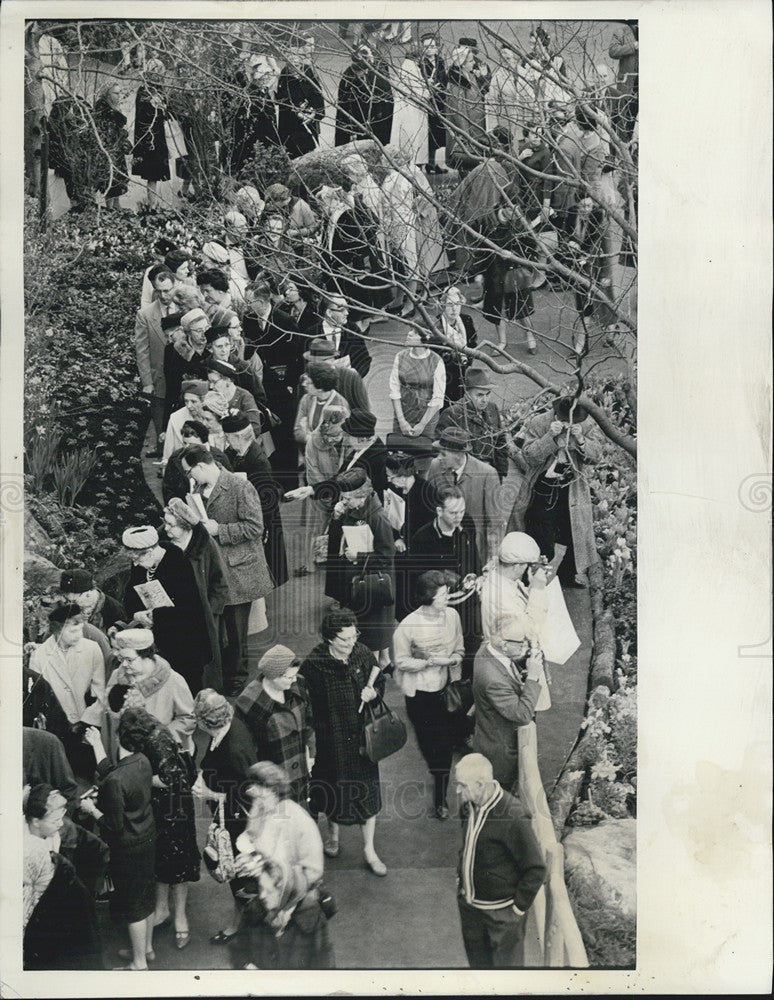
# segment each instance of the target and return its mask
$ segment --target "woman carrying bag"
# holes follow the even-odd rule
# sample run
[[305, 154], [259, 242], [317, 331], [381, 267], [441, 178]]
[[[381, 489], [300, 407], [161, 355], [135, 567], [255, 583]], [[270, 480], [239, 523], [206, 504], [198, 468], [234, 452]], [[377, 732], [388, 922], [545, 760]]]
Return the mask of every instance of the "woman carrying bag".
[[366, 704], [375, 701], [384, 690], [384, 679], [379, 673], [375, 657], [359, 639], [355, 615], [347, 608], [328, 612], [320, 627], [321, 640], [301, 665], [300, 673], [306, 682], [315, 722], [316, 758], [311, 777], [310, 810], [313, 816], [325, 813], [328, 833], [323, 839], [325, 855], [335, 858], [339, 853], [339, 825], [361, 826], [364, 846], [364, 864], [376, 876], [386, 876], [387, 868], [375, 852], [374, 843], [375, 821], [381, 807], [379, 767], [362, 752], [365, 746]]
[[420, 750], [434, 779], [434, 802], [433, 815], [441, 821], [449, 817], [446, 796], [453, 751], [458, 735], [455, 717], [446, 707], [443, 693], [448, 683], [460, 679], [464, 643], [459, 615], [455, 609], [448, 606], [449, 590], [446, 573], [432, 569], [419, 577], [416, 590], [420, 606], [401, 621], [396, 629], [393, 641], [396, 682], [405, 696], [407, 714], [415, 730]]

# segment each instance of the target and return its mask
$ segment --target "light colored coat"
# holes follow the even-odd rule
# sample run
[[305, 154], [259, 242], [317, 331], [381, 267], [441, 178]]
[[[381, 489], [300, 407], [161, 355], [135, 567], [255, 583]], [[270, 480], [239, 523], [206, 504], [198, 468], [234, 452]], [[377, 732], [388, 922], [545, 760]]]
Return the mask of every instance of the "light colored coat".
[[434, 488], [457, 485], [465, 497], [466, 511], [471, 517], [476, 527], [476, 541], [482, 563], [486, 562], [497, 550], [502, 539], [505, 519], [504, 496], [497, 473], [493, 467], [468, 454], [465, 466], [459, 482], [455, 482], [455, 475], [443, 466], [439, 457], [433, 459], [428, 469], [427, 479]]
[[264, 525], [260, 499], [254, 487], [246, 480], [222, 469], [219, 478], [209, 498], [203, 498], [208, 517], [218, 522], [219, 529], [216, 540], [220, 548], [226, 570], [230, 605], [249, 603], [267, 595], [274, 588], [265, 557], [262, 540]]
[[143, 386], [152, 385], [154, 395], [163, 399], [166, 394], [166, 385], [164, 373], [164, 352], [168, 342], [167, 337], [161, 326], [161, 320], [166, 314], [163, 305], [158, 300], [137, 310], [136, 314], [134, 340], [137, 364]]
[[90, 639], [82, 638], [64, 653], [58, 644], [57, 637], [52, 635], [31, 653], [29, 669], [39, 674], [48, 682], [71, 724], [80, 721], [88, 712], [85, 697], [89, 691], [101, 708], [104, 703], [105, 691], [105, 670], [103, 654], [98, 644]]
[[515, 674], [515, 668], [508, 667], [485, 642], [476, 655], [473, 668], [473, 690], [475, 710], [475, 728], [472, 741], [473, 750], [484, 755], [492, 763], [494, 777], [507, 790], [513, 789], [518, 782], [518, 727], [529, 725], [533, 718], [540, 691], [539, 681], [527, 680], [522, 683]]
[[[552, 462], [558, 450], [557, 444], [549, 429], [551, 423], [555, 418], [552, 410], [537, 415], [524, 426], [524, 441], [521, 454], [528, 468], [522, 478], [522, 485], [513, 507], [508, 524], [508, 531], [524, 531], [524, 514], [529, 504], [535, 482]], [[591, 497], [589, 486], [581, 471], [570, 483], [568, 500], [574, 552], [577, 573], [581, 573], [600, 560], [595, 543]], [[581, 425], [584, 431], [584, 457], [575, 449], [571, 448], [570, 453], [574, 466], [582, 470], [583, 465], [596, 461], [600, 453], [600, 443], [594, 422], [588, 417]]]

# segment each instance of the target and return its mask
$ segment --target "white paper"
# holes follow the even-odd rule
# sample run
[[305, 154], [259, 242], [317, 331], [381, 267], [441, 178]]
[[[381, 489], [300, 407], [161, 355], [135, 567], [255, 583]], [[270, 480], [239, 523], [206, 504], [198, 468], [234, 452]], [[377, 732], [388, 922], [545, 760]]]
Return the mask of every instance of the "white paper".
[[145, 583], [134, 585], [134, 589], [140, 598], [145, 608], [151, 611], [159, 608], [170, 607], [175, 607], [174, 603], [162, 585], [158, 580], [152, 580]]
[[373, 552], [373, 534], [371, 529], [367, 524], [350, 526], [348, 525], [342, 527], [343, 535], [343, 542], [342, 553], [345, 546], [352, 555]]

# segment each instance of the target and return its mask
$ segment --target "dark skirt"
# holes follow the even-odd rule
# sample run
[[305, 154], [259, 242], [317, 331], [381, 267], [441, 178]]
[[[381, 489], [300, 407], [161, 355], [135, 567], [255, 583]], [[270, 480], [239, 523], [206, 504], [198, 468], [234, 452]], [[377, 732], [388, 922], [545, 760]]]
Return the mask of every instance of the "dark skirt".
[[455, 717], [446, 710], [442, 692], [431, 692], [417, 691], [414, 696], [405, 698], [407, 714], [415, 731], [419, 748], [431, 774], [448, 774], [451, 768], [453, 749], [457, 741], [458, 727]]
[[262, 923], [251, 925], [243, 917], [243, 925], [231, 948], [232, 963], [235, 968], [243, 968], [248, 961], [260, 969], [291, 970], [335, 969], [335, 958], [326, 919], [317, 902], [296, 910], [281, 935], [277, 938], [275, 930]]
[[154, 912], [156, 892], [155, 885], [155, 846], [156, 840], [155, 835], [151, 838], [138, 843], [125, 846], [111, 846], [111, 856], [109, 868], [109, 874], [115, 890], [110, 894], [110, 915], [117, 921], [133, 923], [143, 920]]
[[157, 833], [156, 840], [155, 881], [169, 885], [199, 881], [201, 856], [197, 844], [193, 795], [188, 791], [178, 791], [154, 788], [152, 794], [152, 804]]

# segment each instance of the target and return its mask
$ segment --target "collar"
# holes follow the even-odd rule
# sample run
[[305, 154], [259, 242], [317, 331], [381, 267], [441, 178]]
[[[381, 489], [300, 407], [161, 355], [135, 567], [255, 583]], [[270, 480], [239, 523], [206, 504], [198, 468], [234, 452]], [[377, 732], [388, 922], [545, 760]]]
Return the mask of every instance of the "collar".
[[491, 642], [487, 642], [487, 649], [492, 656], [509, 669], [511, 668], [511, 660], [507, 657], [499, 650], [492, 645]]
[[448, 534], [442, 531], [439, 524], [437, 516], [433, 523], [434, 528], [439, 538], [446, 538], [451, 537], [457, 532], [462, 529], [458, 528], [454, 528], [452, 532]]
[[471, 812], [475, 812], [479, 816], [488, 813], [498, 801], [502, 798], [503, 790], [498, 781], [494, 780], [494, 789], [492, 794], [485, 802], [478, 806], [471, 805]]
[[323, 319], [322, 324], [323, 335], [334, 337], [337, 335], [341, 336], [342, 330], [341, 326], [335, 327], [327, 319]]
[[155, 657], [155, 668], [152, 674], [144, 680], [139, 682], [134, 685], [137, 689], [146, 699], [156, 693], [170, 678], [172, 671], [170, 664], [164, 659], [159, 656]]

